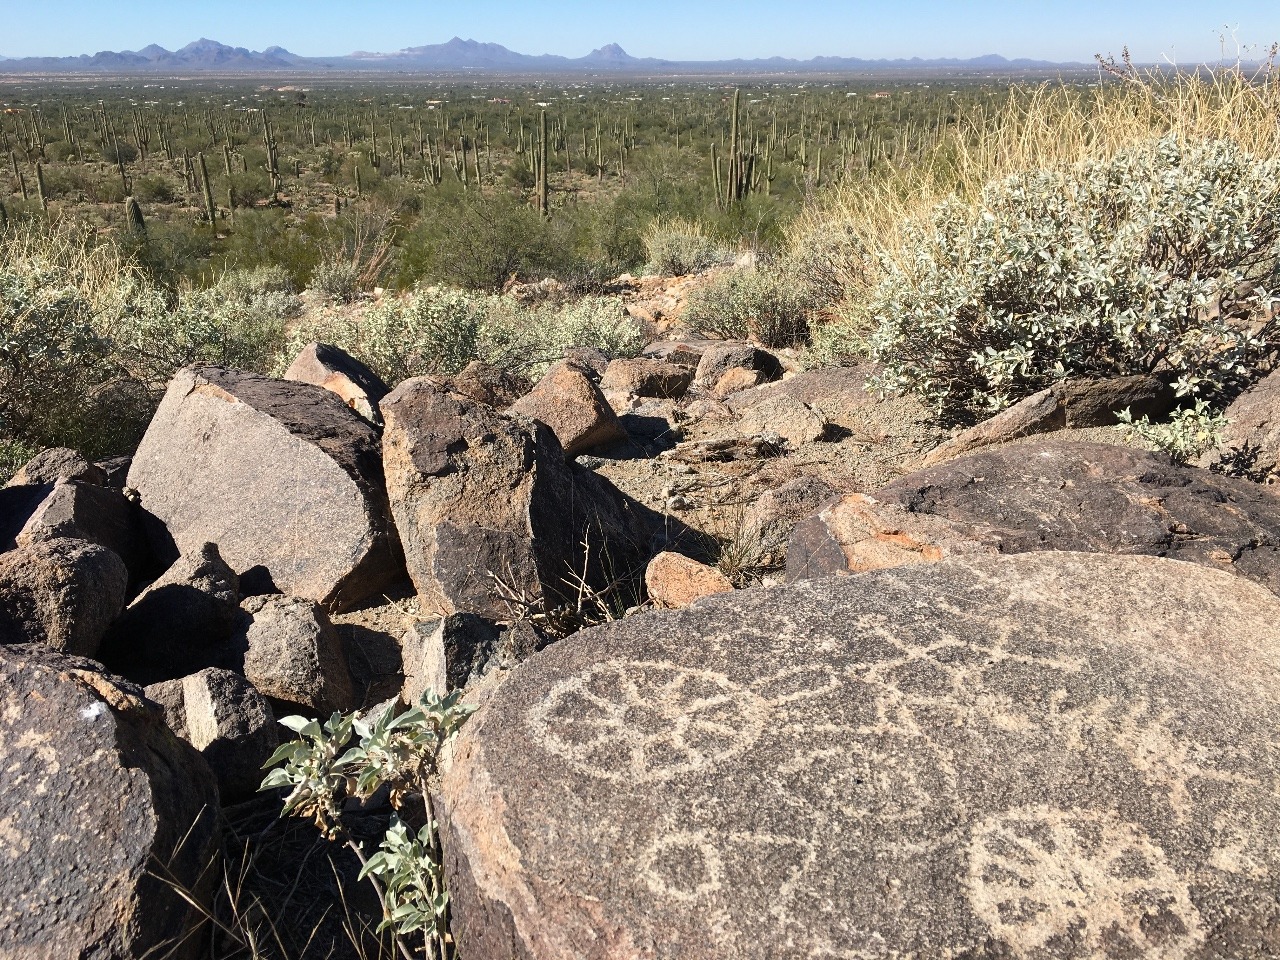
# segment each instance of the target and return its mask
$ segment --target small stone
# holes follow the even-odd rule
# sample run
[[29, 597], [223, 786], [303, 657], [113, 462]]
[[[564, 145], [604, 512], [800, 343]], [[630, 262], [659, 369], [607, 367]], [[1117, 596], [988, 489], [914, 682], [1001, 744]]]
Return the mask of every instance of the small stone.
[[54, 484], [61, 479], [99, 485], [106, 483], [106, 475], [101, 468], [80, 455], [77, 451], [67, 448], [50, 448], [38, 454], [15, 474], [5, 486], [14, 486]]
[[733, 584], [717, 569], [677, 553], [668, 551], [659, 554], [652, 559], [646, 569], [645, 582], [649, 596], [656, 606], [675, 609], [682, 608], [704, 597], [733, 590]]
[[304, 347], [284, 374], [284, 379], [319, 386], [335, 394], [349, 407], [369, 422], [380, 426], [382, 418], [377, 406], [389, 391], [387, 385], [367, 366], [336, 346], [314, 342]]
[[531, 392], [511, 405], [508, 412], [533, 418], [550, 427], [563, 447], [565, 456], [571, 458], [594, 448], [626, 438], [626, 433], [600, 389], [577, 363], [565, 362], [553, 367]]
[[96, 656], [106, 630], [124, 607], [129, 572], [117, 554], [99, 545], [72, 539], [49, 539], [0, 554], [0, 644], [41, 644], [65, 653], [89, 657]]
[[435, 621], [417, 623], [408, 630], [401, 641], [405, 667], [405, 680], [401, 698], [406, 704], [414, 704], [428, 689], [440, 696], [466, 686], [485, 672], [495, 655], [500, 631], [491, 621], [473, 614], [453, 614]]

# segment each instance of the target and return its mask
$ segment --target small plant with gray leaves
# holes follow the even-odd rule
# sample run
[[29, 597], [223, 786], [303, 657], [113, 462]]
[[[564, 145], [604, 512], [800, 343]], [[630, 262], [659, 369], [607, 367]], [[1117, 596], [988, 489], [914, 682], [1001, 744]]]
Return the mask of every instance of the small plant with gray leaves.
[[[459, 690], [441, 698], [428, 689], [416, 705], [401, 714], [389, 708], [373, 719], [335, 713], [324, 723], [293, 715], [279, 721], [299, 737], [280, 746], [265, 765], [271, 768], [259, 789], [288, 789], [281, 814], [310, 818], [327, 839], [345, 843], [362, 863], [360, 878], [371, 880], [383, 906], [382, 930], [392, 930], [399, 954], [407, 960], [417, 955], [446, 960], [454, 954], [448, 931], [448, 903], [438, 831], [428, 788], [429, 779], [437, 773], [440, 755], [475, 708], [461, 702]], [[370, 855], [347, 832], [341, 819], [347, 800], [368, 801], [385, 786], [394, 810], [379, 849]], [[401, 816], [410, 796], [420, 797], [425, 813], [423, 825], [415, 832]], [[420, 935], [420, 952], [412, 946]]]
[[1211, 408], [1208, 402], [1198, 398], [1192, 406], [1178, 410], [1165, 423], [1152, 423], [1147, 416], [1135, 420], [1128, 408], [1116, 413], [1120, 422], [1128, 426], [1128, 436], [1141, 442], [1154, 451], [1167, 453], [1176, 463], [1186, 463], [1220, 444], [1229, 421], [1222, 413]]

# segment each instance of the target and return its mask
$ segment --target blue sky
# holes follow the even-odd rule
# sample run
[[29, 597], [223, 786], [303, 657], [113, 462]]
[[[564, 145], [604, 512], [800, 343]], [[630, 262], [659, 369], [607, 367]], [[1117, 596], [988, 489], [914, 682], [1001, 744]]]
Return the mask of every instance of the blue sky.
[[579, 0], [553, 4], [524, 0], [463, 0], [450, 3], [395, 0], [366, 4], [348, 0], [221, 0], [110, 2], [95, 0], [0, 0], [0, 56], [63, 55], [136, 48], [155, 42], [172, 49], [201, 36], [257, 50], [276, 43], [304, 55], [342, 55], [357, 50], [386, 51], [447, 40], [454, 35], [499, 43], [519, 52], [580, 56], [605, 43], [620, 42], [632, 55], [684, 60], [777, 55], [805, 58], [821, 54], [868, 57], [968, 57], [989, 53], [1057, 60], [1089, 60], [1095, 52], [1118, 54], [1125, 44], [1144, 62], [1168, 57], [1182, 64], [1219, 57], [1219, 35], [1234, 30], [1242, 43], [1261, 49], [1280, 38], [1280, 1], [1237, 0], [1219, 5], [1181, 0], [1053, 0], [946, 2], [939, 0], [741, 0], [708, 2], [661, 0], [629, 4]]

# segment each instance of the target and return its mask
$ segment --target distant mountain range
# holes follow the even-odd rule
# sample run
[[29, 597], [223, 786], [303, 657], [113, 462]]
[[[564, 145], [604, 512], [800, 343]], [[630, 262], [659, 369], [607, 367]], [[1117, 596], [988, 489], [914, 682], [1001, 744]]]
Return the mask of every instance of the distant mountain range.
[[865, 72], [911, 70], [1014, 72], [1081, 68], [1086, 65], [988, 55], [970, 59], [867, 59], [828, 56], [802, 60], [779, 57], [714, 61], [678, 61], [632, 57], [617, 44], [607, 44], [580, 58], [521, 54], [500, 45], [455, 37], [446, 43], [412, 47], [389, 53], [357, 52], [342, 57], [301, 57], [277, 45], [258, 52], [202, 38], [173, 52], [153, 44], [136, 51], [106, 52], [70, 57], [0, 58], [5, 73], [141, 73], [380, 72], [586, 73], [627, 73], [650, 74], [715, 73]]

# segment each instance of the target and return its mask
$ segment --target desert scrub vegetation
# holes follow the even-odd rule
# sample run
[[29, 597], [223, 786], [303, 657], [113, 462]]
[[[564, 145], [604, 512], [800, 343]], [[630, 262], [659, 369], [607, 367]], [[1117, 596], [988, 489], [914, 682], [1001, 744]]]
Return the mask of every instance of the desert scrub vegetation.
[[[335, 713], [324, 723], [294, 715], [279, 721], [298, 737], [280, 746], [264, 766], [272, 768], [262, 782], [261, 790], [286, 789], [281, 816], [291, 815], [311, 820], [326, 839], [345, 844], [362, 863], [359, 879], [369, 879], [384, 909], [381, 930], [392, 931], [399, 954], [407, 960], [419, 954], [435, 960], [447, 960], [455, 955], [448, 931], [448, 900], [439, 837], [429, 787], [442, 753], [475, 708], [461, 702], [461, 690], [441, 698], [428, 689], [416, 704], [400, 713], [390, 706], [374, 717]], [[351, 835], [343, 819], [350, 803], [365, 804], [386, 787], [393, 812], [376, 851], [370, 852]], [[408, 825], [413, 818], [421, 825], [415, 830]]]
[[1110, 80], [1091, 92], [1060, 83], [1017, 91], [990, 117], [965, 117], [928, 157], [896, 169], [864, 188], [836, 191], [804, 212], [791, 229], [794, 236], [845, 224], [861, 257], [842, 277], [843, 299], [814, 335], [811, 363], [873, 358], [884, 364], [880, 382], [885, 389], [920, 393], [949, 419], [964, 421], [987, 415], [1063, 376], [1153, 372], [1176, 384], [1181, 394], [1217, 402], [1266, 369], [1275, 354], [1276, 263], [1280, 250], [1280, 124], [1280, 85], [1273, 76], [1248, 77], [1238, 70], [1143, 75], [1108, 63]]
[[181, 366], [198, 361], [260, 369], [269, 367], [285, 342], [285, 324], [298, 305], [280, 271], [229, 272], [206, 289], [176, 293], [157, 287], [113, 245], [91, 245], [84, 235], [20, 225], [0, 232], [0, 443], [8, 452], [70, 445], [93, 457], [129, 452], [140, 437], [169, 378]]
[[679, 276], [697, 273], [733, 261], [733, 252], [707, 233], [701, 223], [678, 217], [670, 220], [657, 219], [648, 228], [643, 237], [647, 260], [646, 273], [659, 276]]
[[286, 347], [276, 359], [276, 370], [283, 370], [302, 346], [314, 340], [335, 344], [365, 362], [390, 385], [415, 376], [448, 376], [458, 373], [473, 360], [537, 377], [572, 348], [594, 348], [611, 358], [638, 356], [648, 339], [646, 330], [626, 312], [619, 298], [589, 296], [574, 300], [525, 305], [510, 297], [431, 286], [398, 298], [388, 298], [361, 310], [320, 310], [295, 326]]
[[949, 199], [938, 205], [927, 221], [907, 230], [911, 260], [885, 263], [882, 280], [861, 305], [871, 356], [885, 365], [877, 381], [887, 390], [916, 392], [949, 414], [987, 415], [1066, 376], [1168, 375], [1182, 396], [1219, 393], [1245, 379], [1273, 355], [1277, 330], [1271, 307], [1280, 300], [1276, 270], [1280, 247], [1280, 162], [1256, 158], [1229, 140], [1189, 142], [1172, 135], [1096, 160], [1016, 175], [989, 184], [975, 205]]
[[689, 295], [683, 316], [684, 322], [696, 332], [725, 339], [751, 339], [765, 346], [776, 347], [792, 346], [805, 340], [808, 333], [808, 316], [817, 303], [808, 296], [804, 285], [777, 269], [765, 266], [754, 269], [725, 271]]

